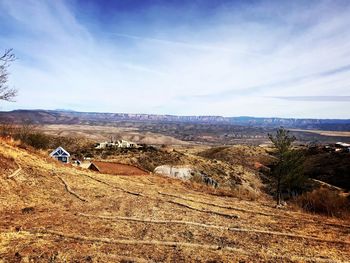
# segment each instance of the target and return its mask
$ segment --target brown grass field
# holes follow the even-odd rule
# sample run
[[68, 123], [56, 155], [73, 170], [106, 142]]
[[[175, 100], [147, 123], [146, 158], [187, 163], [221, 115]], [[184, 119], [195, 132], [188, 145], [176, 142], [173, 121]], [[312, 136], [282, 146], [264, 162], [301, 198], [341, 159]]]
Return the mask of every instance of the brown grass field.
[[96, 173], [63, 165], [45, 157], [46, 155], [19, 148], [13, 143], [0, 141], [0, 262], [348, 262], [350, 258], [350, 221], [303, 213], [292, 208], [284, 209], [275, 209], [273, 201], [265, 196], [256, 201], [249, 201], [231, 197], [211, 188], [154, 175], [146, 176], [114, 176]]
[[321, 135], [325, 136], [336, 137], [350, 137], [350, 131], [332, 131], [318, 130], [314, 130], [296, 129], [290, 129], [291, 131], [302, 132], [312, 133]]
[[158, 133], [146, 132], [140, 132], [137, 128], [120, 126], [120, 127], [107, 126], [89, 125], [66, 125], [60, 124], [55, 125], [53, 124], [51, 125], [42, 125], [38, 126], [38, 129], [43, 132], [50, 135], [69, 136], [76, 136], [86, 138], [96, 142], [110, 140], [111, 138], [129, 140], [139, 144], [159, 144], [185, 145], [189, 143], [177, 139], [170, 136], [163, 135]]

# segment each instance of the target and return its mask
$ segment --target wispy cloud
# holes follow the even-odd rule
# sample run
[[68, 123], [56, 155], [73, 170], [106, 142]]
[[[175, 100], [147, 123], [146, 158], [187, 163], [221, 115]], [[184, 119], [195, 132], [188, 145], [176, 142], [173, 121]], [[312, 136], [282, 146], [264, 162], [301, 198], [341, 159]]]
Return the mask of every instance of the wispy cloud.
[[[299, 84], [303, 84], [307, 82], [311, 82], [335, 75], [340, 74], [346, 73], [350, 72], [350, 65], [346, 65], [334, 69], [330, 69], [323, 71], [307, 75], [297, 76], [284, 80], [282, 79], [277, 82], [266, 83], [262, 83], [258, 85], [249, 87], [242, 87], [242, 89], [235, 89], [218, 92], [202, 95], [194, 96], [190, 98], [197, 99], [226, 99], [231, 98], [235, 96], [250, 95], [256, 95], [260, 92], [266, 90], [277, 89], [291, 87], [295, 87]], [[314, 97], [325, 98], [327, 97], [332, 98], [337, 96], [304, 96], [305, 98], [310, 97], [310, 98]], [[288, 97], [279, 97], [282, 98], [292, 98], [293, 96]], [[338, 96], [343, 98], [349, 97], [347, 96]], [[332, 82], [328, 88], [332, 88]], [[345, 101], [343, 100], [331, 100], [334, 101]], [[328, 99], [324, 101], [329, 101]], [[350, 95], [350, 88], [349, 93]]]
[[267, 55], [262, 54], [264, 53], [253, 52], [236, 48], [235, 49], [217, 45], [206, 45], [195, 43], [184, 42], [178, 41], [174, 41], [156, 38], [138, 36], [134, 35], [124, 34], [114, 33], [109, 34], [118, 37], [129, 38], [135, 40], [153, 42], [164, 45], [168, 45], [172, 46], [198, 50], [205, 52], [206, 51], [211, 51], [226, 52], [231, 54], [234, 53], [238, 53], [251, 56], [263, 57], [267, 57]]
[[272, 97], [275, 98], [284, 100], [295, 101], [306, 101], [330, 102], [350, 102], [350, 96], [286, 96], [284, 97]]
[[292, 117], [349, 117], [350, 49], [350, 3], [346, 1], [314, 1], [270, 2], [238, 3], [231, 1], [216, 3], [209, 1], [190, 2], [176, 5], [166, 1], [155, 4], [144, 3], [137, 9], [130, 3], [104, 5], [98, 0], [88, 8], [82, 1], [0, 0], [0, 48], [14, 48], [19, 59], [11, 68], [11, 85], [20, 90], [16, 104], [2, 104], [2, 109], [25, 108], [70, 108], [76, 104], [76, 110], [91, 111], [132, 112], [183, 114], [246, 115]]

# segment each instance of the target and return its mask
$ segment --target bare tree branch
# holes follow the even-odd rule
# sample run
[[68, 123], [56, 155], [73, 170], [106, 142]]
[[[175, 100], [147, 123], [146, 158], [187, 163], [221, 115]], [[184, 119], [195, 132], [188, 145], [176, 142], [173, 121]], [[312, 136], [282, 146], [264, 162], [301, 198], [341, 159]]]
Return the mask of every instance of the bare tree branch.
[[16, 60], [16, 57], [12, 49], [7, 49], [9, 50], [5, 50], [4, 54], [0, 57], [0, 100], [11, 101], [17, 96], [17, 90], [13, 88], [11, 88], [7, 85], [8, 81], [9, 71], [8, 73], [8, 68], [10, 65], [10, 63]]
[[11, 62], [17, 59], [16, 58], [16, 57], [14, 53], [13, 54], [13, 49], [7, 49], [7, 51], [6, 49], [4, 53], [0, 58], [0, 60], [4, 62], [5, 63]]

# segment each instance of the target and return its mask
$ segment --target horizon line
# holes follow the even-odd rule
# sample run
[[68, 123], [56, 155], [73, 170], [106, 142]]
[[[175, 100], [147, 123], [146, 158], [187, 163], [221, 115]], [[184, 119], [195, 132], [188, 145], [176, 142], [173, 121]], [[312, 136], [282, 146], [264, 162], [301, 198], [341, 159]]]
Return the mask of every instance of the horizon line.
[[0, 113], [8, 112], [21, 111], [42, 111], [61, 112], [68, 113], [66, 112], [77, 113], [108, 114], [119, 114], [142, 115], [147, 115], [162, 116], [185, 117], [216, 117], [228, 119], [231, 118], [243, 118], [266, 119], [283, 119], [306, 120], [349, 120], [350, 122], [350, 117], [348, 118], [323, 118], [309, 117], [305, 118], [293, 117], [283, 117], [269, 116], [271, 117], [263, 116], [251, 116], [247, 115], [233, 116], [211, 115], [185, 115], [167, 114], [145, 113], [141, 113], [119, 112], [109, 112], [87, 111], [80, 111], [69, 109], [23, 109], [17, 108], [19, 109], [5, 110], [0, 110]]

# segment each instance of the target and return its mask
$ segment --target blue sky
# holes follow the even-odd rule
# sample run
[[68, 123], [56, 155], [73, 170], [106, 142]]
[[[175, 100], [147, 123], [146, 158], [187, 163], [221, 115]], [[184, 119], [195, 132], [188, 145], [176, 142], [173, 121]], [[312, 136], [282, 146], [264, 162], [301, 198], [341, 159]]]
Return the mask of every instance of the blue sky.
[[0, 110], [23, 109], [69, 109], [81, 111], [147, 113], [189, 115], [262, 116], [309, 118], [350, 118], [350, 1], [213, 1], [209, 0], [177, 1], [143, 1], [121, 0], [109, 1], [77, 0], [73, 1], [9, 0], [0, 0], [0, 50], [13, 47], [18, 59], [11, 67], [10, 86], [20, 90], [15, 103], [0, 102]]

